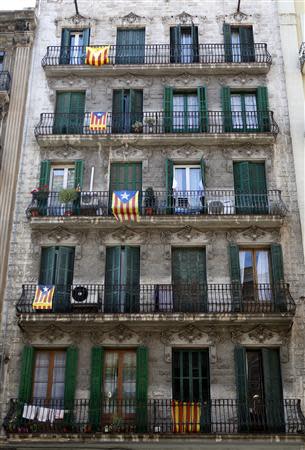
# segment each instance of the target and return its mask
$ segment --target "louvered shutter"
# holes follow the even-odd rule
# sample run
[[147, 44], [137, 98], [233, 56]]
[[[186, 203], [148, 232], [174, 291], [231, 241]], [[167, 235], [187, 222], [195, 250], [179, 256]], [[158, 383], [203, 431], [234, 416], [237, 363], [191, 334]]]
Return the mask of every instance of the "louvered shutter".
[[193, 24], [192, 24], [191, 28], [192, 46], [192, 61], [190, 62], [197, 63], [199, 62], [199, 48], [198, 31], [198, 27]]
[[278, 311], [285, 312], [287, 308], [286, 289], [284, 280], [284, 276], [283, 257], [282, 248], [280, 244], [271, 244], [271, 261], [272, 269], [273, 287], [274, 285], [273, 293], [274, 297], [275, 307]]
[[72, 92], [71, 97], [69, 115], [69, 125], [68, 134], [83, 134], [84, 119], [85, 115], [85, 92]]
[[171, 27], [170, 30], [170, 62], [173, 63], [177, 63], [181, 62], [181, 26], [179, 25], [180, 26]]
[[65, 381], [64, 397], [65, 419], [68, 422], [73, 423], [74, 408], [75, 394], [77, 381], [78, 359], [78, 348], [72, 346], [67, 349], [66, 356]]
[[232, 62], [232, 49], [231, 32], [231, 28], [230, 24], [226, 23], [223, 24], [224, 45], [224, 61], [228, 63]]
[[70, 30], [68, 29], [62, 29], [61, 46], [59, 61], [59, 64], [69, 64], [70, 60]]
[[278, 349], [263, 348], [262, 351], [263, 365], [264, 383], [265, 403], [266, 417], [268, 432], [277, 433], [281, 433], [285, 432], [285, 424], [284, 413], [283, 396], [280, 361]]
[[75, 178], [74, 185], [76, 189], [78, 189], [82, 190], [83, 184], [84, 165], [84, 161], [82, 160], [76, 160], [75, 163]]
[[56, 92], [56, 101], [55, 114], [53, 128], [53, 134], [67, 134], [69, 131], [70, 110], [71, 96], [71, 92]]
[[93, 347], [91, 351], [91, 367], [90, 390], [89, 422], [92, 427], [92, 431], [98, 431], [101, 425], [101, 417], [103, 405], [103, 394], [102, 390], [103, 386], [103, 373], [104, 353], [104, 349], [101, 347]]
[[132, 125], [136, 122], [138, 122], [142, 123], [142, 128], [143, 126], [143, 91], [141, 90], [135, 90], [131, 89], [130, 92], [130, 104], [131, 126], [131, 130], [133, 131]]
[[228, 87], [222, 87], [221, 92], [222, 109], [223, 113], [223, 121], [224, 131], [227, 132], [231, 132], [232, 130], [232, 122], [231, 101], [231, 97], [230, 88]]
[[39, 284], [46, 285], [53, 285], [55, 282], [55, 275], [56, 253], [56, 247], [44, 247], [41, 251], [40, 273], [39, 280]]
[[249, 163], [245, 161], [241, 162], [236, 162], [233, 164], [234, 182], [235, 194], [235, 198], [236, 214], [253, 214], [253, 198], [251, 189], [250, 172]]
[[240, 275], [239, 252], [239, 248], [237, 244], [231, 243], [229, 246], [229, 255], [230, 269], [232, 288], [232, 307], [233, 311], [237, 312], [241, 310], [242, 306], [242, 297], [241, 292]]
[[270, 132], [270, 124], [269, 109], [268, 94], [267, 87], [265, 86], [261, 86], [257, 88], [257, 104], [258, 118], [259, 128], [261, 132]]
[[140, 288], [139, 282], [140, 282], [140, 247], [132, 247], [126, 246], [124, 250], [125, 254], [124, 280], [122, 282], [126, 285], [125, 300], [125, 311], [128, 313], [134, 313], [139, 312]]
[[124, 117], [123, 113], [124, 111], [123, 107], [124, 97], [124, 90], [114, 90], [113, 92], [112, 107], [112, 133], [119, 133], [123, 132], [124, 128]]
[[197, 90], [197, 94], [199, 106], [199, 128], [201, 132], [208, 132], [208, 119], [207, 96], [207, 92], [205, 87], [198, 87]]
[[55, 295], [53, 300], [54, 306], [54, 310], [57, 312], [69, 312], [71, 305], [70, 299], [71, 293], [71, 286], [73, 282], [74, 263], [75, 251], [74, 247], [58, 247], [56, 251], [57, 255], [55, 273], [55, 282], [56, 288]]
[[171, 87], [165, 87], [164, 90], [163, 104], [164, 124], [164, 129], [165, 133], [171, 133], [173, 130], [173, 88]]
[[250, 185], [252, 197], [252, 202], [253, 208], [252, 213], [257, 214], [268, 214], [268, 201], [266, 180], [265, 167], [265, 163], [258, 163], [250, 162], [249, 165], [250, 181]]
[[243, 26], [239, 28], [240, 41], [241, 47], [241, 58], [242, 62], [254, 62], [255, 60], [254, 40], [253, 35], [253, 30], [252, 26], [244, 27]]
[[239, 432], [248, 432], [250, 425], [250, 414], [248, 402], [248, 393], [247, 370], [247, 362], [246, 349], [240, 346], [236, 346], [234, 350], [235, 368], [236, 389], [237, 397], [238, 422]]
[[19, 393], [18, 398], [21, 403], [25, 403], [30, 402], [32, 394], [33, 371], [34, 361], [34, 351], [33, 347], [29, 346], [24, 346], [21, 357], [20, 381], [19, 388]]
[[47, 214], [48, 202], [48, 195], [47, 193], [49, 189], [50, 179], [51, 165], [51, 161], [47, 160], [43, 160], [45, 161], [41, 161], [40, 170], [39, 188], [47, 191], [45, 195], [42, 193], [38, 195], [37, 199], [39, 212], [42, 216]]
[[136, 401], [137, 405], [136, 410], [136, 427], [137, 432], [143, 433], [147, 431], [147, 424], [148, 416], [147, 411], [148, 407], [147, 403], [148, 395], [148, 349], [145, 347], [137, 347], [136, 364], [137, 364], [136, 371]]
[[173, 212], [173, 187], [172, 189], [173, 183], [173, 161], [169, 159], [166, 159], [165, 171], [166, 179], [166, 185], [167, 205], [167, 214], [172, 214]]
[[110, 313], [120, 312], [121, 308], [120, 294], [121, 290], [121, 247], [117, 246], [118, 247], [107, 247], [106, 252], [105, 284], [105, 312], [112, 312]]

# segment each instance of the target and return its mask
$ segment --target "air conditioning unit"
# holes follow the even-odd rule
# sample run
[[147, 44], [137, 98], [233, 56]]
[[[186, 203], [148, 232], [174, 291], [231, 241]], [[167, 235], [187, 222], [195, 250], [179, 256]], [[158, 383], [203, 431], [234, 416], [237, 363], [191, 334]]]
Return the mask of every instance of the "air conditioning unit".
[[219, 199], [207, 200], [207, 204], [208, 214], [215, 215], [224, 215], [235, 214], [235, 207], [233, 199], [217, 198]]
[[99, 293], [98, 289], [91, 290], [86, 286], [80, 285], [74, 286], [71, 292], [71, 306], [75, 309], [89, 308], [93, 307], [97, 308], [99, 305]]

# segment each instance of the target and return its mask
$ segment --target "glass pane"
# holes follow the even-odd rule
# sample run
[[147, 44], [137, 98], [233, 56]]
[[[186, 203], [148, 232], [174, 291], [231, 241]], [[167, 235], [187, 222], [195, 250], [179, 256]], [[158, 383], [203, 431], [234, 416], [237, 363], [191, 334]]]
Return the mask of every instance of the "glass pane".
[[181, 31], [181, 45], [182, 43], [181, 50], [181, 62], [184, 63], [191, 63], [192, 61], [192, 42], [191, 29], [189, 28], [182, 28]]
[[236, 30], [232, 30], [231, 34], [232, 50], [232, 58], [233, 62], [240, 62], [241, 60], [240, 40], [239, 30], [237, 28]]
[[123, 399], [131, 399], [135, 398], [136, 386], [136, 354], [133, 352], [123, 354], [123, 366], [122, 370], [123, 386]]
[[71, 45], [70, 54], [70, 64], [79, 64], [81, 63], [81, 59], [83, 55], [83, 50], [81, 47], [83, 44], [83, 34], [81, 33], [71, 33], [70, 36], [70, 47]]
[[38, 398], [45, 399], [47, 396], [48, 380], [49, 368], [50, 354], [47, 352], [36, 352], [35, 365], [34, 375], [33, 394], [33, 398]]
[[198, 99], [197, 95], [193, 94], [195, 95], [188, 95], [187, 98], [188, 121], [188, 124], [189, 128], [198, 128], [199, 124], [198, 109]]
[[233, 95], [235, 94], [231, 95], [231, 104], [232, 118], [232, 122], [233, 128], [243, 128], [242, 113], [241, 114], [242, 109], [242, 105], [241, 96], [239, 95]]
[[54, 383], [52, 386], [52, 391], [51, 396], [52, 394], [52, 399], [64, 399], [64, 389], [65, 385], [64, 382], [62, 383]]
[[201, 169], [199, 168], [190, 168], [190, 183], [189, 190], [194, 191], [201, 191], [203, 188], [202, 184]]
[[46, 399], [47, 395], [47, 391], [48, 383], [36, 383], [35, 381], [33, 388], [33, 398], [38, 399]]
[[74, 188], [75, 178], [75, 169], [73, 168], [69, 168], [68, 171], [67, 184], [67, 188]]
[[252, 251], [248, 251], [244, 250], [246, 251], [241, 251], [239, 252], [240, 274], [241, 283], [243, 284], [248, 283], [253, 283], [254, 281], [253, 266], [253, 260]]
[[258, 128], [257, 112], [256, 95], [254, 94], [249, 94], [244, 97], [245, 101], [246, 121], [246, 123], [247, 127], [252, 128]]
[[51, 187], [52, 191], [58, 192], [59, 191], [64, 188], [64, 169], [53, 169], [52, 172]]
[[263, 399], [263, 378], [261, 357], [261, 353], [258, 351], [247, 351], [247, 355], [248, 387], [248, 393], [250, 401], [258, 401]]
[[256, 262], [257, 278], [257, 282], [259, 286], [258, 291], [259, 300], [271, 300], [270, 277], [269, 256], [269, 252], [266, 250], [261, 250], [256, 252]]
[[184, 114], [185, 116], [184, 109], [184, 96], [182, 95], [177, 95], [177, 94], [173, 96], [173, 127], [176, 129], [183, 129], [184, 127]]
[[106, 398], [117, 398], [118, 392], [118, 384], [117, 386], [118, 378], [118, 354], [115, 352], [107, 352], [105, 360], [105, 370], [104, 389], [104, 393]]
[[185, 191], [186, 189], [186, 168], [175, 168], [174, 171], [175, 175], [174, 177], [173, 188], [177, 191]]

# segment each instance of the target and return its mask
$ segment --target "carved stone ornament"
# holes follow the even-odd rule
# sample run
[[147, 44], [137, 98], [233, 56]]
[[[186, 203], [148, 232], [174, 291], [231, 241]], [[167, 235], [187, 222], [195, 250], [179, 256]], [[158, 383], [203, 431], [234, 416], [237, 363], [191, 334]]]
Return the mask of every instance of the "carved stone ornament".
[[96, 26], [97, 20], [91, 17], [86, 17], [80, 14], [74, 14], [73, 16], [64, 18], [62, 19], [55, 19], [56, 31], [56, 37], [60, 37], [62, 29], [65, 28], [79, 29], [90, 28], [90, 33], [91, 37], [94, 37], [95, 35]]
[[135, 88], [151, 87], [153, 83], [153, 78], [142, 74], [140, 78], [132, 73], [127, 73], [117, 78], [110, 81], [112, 81], [111, 85], [112, 87], [116, 87], [117, 86], [121, 88], [124, 87], [124, 84], [128, 86], [129, 87], [131, 86]]
[[52, 241], [59, 242], [70, 240], [72, 240], [77, 243], [82, 244], [86, 241], [86, 234], [82, 232], [76, 232], [74, 233], [69, 231], [65, 228], [61, 226], [57, 226], [59, 227], [54, 228], [51, 232], [47, 234], [47, 238]]
[[110, 17], [109, 20], [110, 23], [119, 23], [127, 25], [140, 24], [144, 22], [151, 21], [152, 21], [152, 18], [149, 18], [144, 16], [140, 16], [134, 13], [135, 12], [131, 12], [124, 16], [118, 16]]
[[188, 225], [187, 225], [180, 231], [176, 233], [176, 237], [180, 240], [184, 241], [188, 241], [188, 242], [194, 239], [196, 239], [202, 236], [202, 233], [194, 228]]
[[257, 342], [262, 343], [273, 338], [274, 334], [272, 331], [266, 328], [261, 325], [258, 325], [258, 326], [248, 333], [249, 338], [254, 341], [259, 341]]
[[108, 335], [111, 340], [117, 341], [120, 343], [131, 339], [135, 334], [131, 329], [122, 324], [119, 324], [119, 325], [109, 332]]
[[199, 21], [206, 20], [206, 16], [194, 16], [190, 14], [185, 11], [183, 11], [183, 12], [175, 16], [166, 16], [162, 17], [162, 22], [165, 23], [172, 23], [176, 24], [179, 23], [182, 25], [191, 25], [194, 23], [198, 23]]
[[265, 236], [266, 234], [266, 232], [262, 229], [258, 227], [254, 226], [251, 226], [243, 232], [241, 233], [242, 235], [243, 236], [252, 240], [253, 241], [255, 241]]
[[179, 332], [178, 331], [178, 336], [181, 340], [185, 340], [190, 343], [194, 342], [195, 340], [199, 339], [203, 336], [203, 332], [198, 328], [196, 326], [189, 324], [191, 325], [188, 325], [183, 329]]
[[289, 339], [290, 333], [290, 329], [273, 329], [269, 327], [268, 328], [260, 324], [252, 328], [248, 329], [241, 327], [231, 330], [231, 341], [236, 344], [239, 344], [245, 340], [249, 340], [260, 344], [264, 343], [267, 341], [274, 340], [281, 345], [288, 346]]
[[93, 329], [89, 331], [88, 336], [89, 334], [89, 339], [94, 345], [98, 345], [102, 344], [106, 333], [103, 331], [99, 329]]
[[135, 231], [130, 228], [127, 226], [123, 225], [114, 231], [111, 235], [113, 239], [118, 240], [123, 243], [134, 240], [140, 241], [144, 243], [145, 242], [149, 239], [149, 235], [147, 232], [143, 232]]
[[56, 340], [58, 340], [62, 339], [65, 335], [66, 334], [64, 330], [58, 326], [54, 324], [51, 324], [42, 331], [39, 336], [40, 336], [40, 338], [49, 342], [52, 343]]
[[181, 147], [175, 150], [174, 151], [174, 152], [178, 157], [187, 158], [195, 156], [202, 157], [202, 151], [198, 147], [191, 145], [186, 144]]
[[231, 24], [235, 22], [238, 23], [252, 22], [254, 17], [259, 20], [260, 16], [259, 14], [251, 15], [249, 15], [240, 11], [237, 11], [229, 15], [217, 15], [215, 20], [219, 23], [228, 22], [226, 23], [231, 23]]

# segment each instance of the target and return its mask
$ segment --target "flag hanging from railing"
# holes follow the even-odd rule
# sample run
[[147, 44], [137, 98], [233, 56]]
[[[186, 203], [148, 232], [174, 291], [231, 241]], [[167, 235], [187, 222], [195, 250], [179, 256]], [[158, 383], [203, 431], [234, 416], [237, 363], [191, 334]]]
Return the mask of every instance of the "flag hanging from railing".
[[90, 120], [89, 129], [93, 131], [104, 130], [108, 129], [107, 128], [107, 113], [105, 112], [91, 112], [90, 115]]
[[86, 55], [85, 64], [97, 66], [106, 65], [104, 64], [109, 64], [109, 52], [110, 46], [107, 46], [103, 47], [86, 47]]
[[32, 304], [33, 309], [37, 309], [48, 310], [52, 309], [52, 305], [55, 288], [55, 286], [53, 285], [39, 285], [36, 287], [35, 296], [33, 302], [33, 306]]
[[194, 402], [186, 402], [172, 400], [172, 405], [173, 433], [198, 432], [200, 432], [201, 406], [200, 403]]
[[116, 219], [121, 222], [126, 221], [138, 221], [139, 213], [139, 191], [114, 191], [112, 195], [112, 211]]

